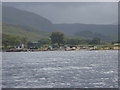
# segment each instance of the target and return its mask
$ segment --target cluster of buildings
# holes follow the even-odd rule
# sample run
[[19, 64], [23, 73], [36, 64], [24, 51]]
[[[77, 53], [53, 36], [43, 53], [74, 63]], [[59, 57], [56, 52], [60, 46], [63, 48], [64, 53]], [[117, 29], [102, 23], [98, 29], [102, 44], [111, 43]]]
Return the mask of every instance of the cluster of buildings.
[[[63, 50], [67, 51], [76, 50], [120, 50], [120, 44], [118, 43], [114, 43], [111, 47], [109, 46], [98, 46], [90, 45], [86, 46], [88, 45], [84, 46], [74, 46], [70, 45], [58, 47], [52, 46], [43, 47], [45, 46], [40, 44], [42, 43], [38, 42], [28, 42], [27, 45], [27, 49], [36, 50]], [[25, 49], [25, 45], [23, 44], [19, 44], [21, 45], [17, 45], [16, 48], [17, 49]]]

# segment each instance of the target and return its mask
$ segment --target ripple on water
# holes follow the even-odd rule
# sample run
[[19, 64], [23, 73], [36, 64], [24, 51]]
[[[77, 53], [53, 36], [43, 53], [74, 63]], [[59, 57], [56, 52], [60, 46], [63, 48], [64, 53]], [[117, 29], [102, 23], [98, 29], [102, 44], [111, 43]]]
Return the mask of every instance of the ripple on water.
[[10, 88], [8, 87], [15, 88], [21, 88], [19, 87], [26, 88], [58, 88], [56, 87], [65, 88], [91, 88], [108, 88], [112, 87], [113, 88], [117, 88], [118, 76], [117, 70], [118, 52], [114, 51], [75, 51], [59, 52], [55, 51], [55, 52], [28, 52], [23, 53], [25, 52], [16, 53], [18, 52], [12, 53], [3, 53], [3, 88]]

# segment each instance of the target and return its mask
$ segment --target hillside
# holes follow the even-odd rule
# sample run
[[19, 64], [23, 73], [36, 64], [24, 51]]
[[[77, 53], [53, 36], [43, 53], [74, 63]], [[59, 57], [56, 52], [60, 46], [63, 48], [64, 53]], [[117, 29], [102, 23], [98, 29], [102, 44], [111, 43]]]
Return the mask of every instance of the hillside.
[[118, 26], [116, 25], [102, 25], [88, 24], [84, 24], [75, 23], [71, 24], [56, 24], [54, 25], [56, 29], [63, 31], [66, 33], [70, 32], [68, 33], [71, 34], [75, 34], [76, 32], [85, 31], [90, 31], [100, 33], [105, 35], [116, 34], [118, 33]]
[[109, 42], [113, 41], [117, 41], [117, 35], [116, 37], [112, 35], [113, 36], [108, 36], [98, 33], [90, 31], [83, 31], [75, 33], [75, 36], [82, 37], [90, 39], [95, 38], [99, 38], [103, 41]]
[[3, 29], [2, 33], [5, 34], [15, 36], [23, 37], [27, 37], [29, 41], [36, 41], [40, 39], [41, 38], [48, 38], [49, 37], [49, 33], [44, 31], [37, 30], [30, 27], [21, 26], [10, 24], [3, 23], [2, 28], [3, 28], [2, 31]]
[[[7, 7], [3, 6], [2, 15], [3, 23], [7, 23], [12, 24], [11, 28], [15, 28], [13, 30], [11, 29], [11, 31], [9, 30], [8, 26], [5, 26], [5, 28], [8, 28], [7, 31], [3, 31], [9, 34], [19, 34], [19, 36], [23, 36], [26, 32], [26, 36], [27, 34], [31, 34], [27, 36], [31, 39], [29, 40], [35, 40], [41, 37], [45, 37], [49, 35], [44, 35], [43, 31], [45, 32], [60, 31], [64, 32], [66, 35], [76, 37], [90, 38], [99, 37], [101, 40], [109, 42], [116, 41], [117, 41], [118, 37], [118, 26], [116, 25], [103, 25], [87, 24], [81, 24], [77, 23], [69, 24], [51, 24], [53, 23], [49, 20], [41, 16], [31, 12], [21, 10], [11, 7]], [[15, 29], [16, 27], [15, 25], [19, 26], [16, 28], [18, 29]], [[21, 35], [18, 33], [16, 32], [20, 32], [21, 34]], [[28, 31], [30, 33], [27, 33], [27, 29]], [[32, 28], [27, 28], [30, 27]], [[21, 29], [22, 27], [22, 31]]]
[[54, 30], [54, 26], [53, 26], [52, 22], [45, 18], [39, 15], [35, 14], [34, 13], [21, 10], [11, 7], [7, 7], [3, 6], [2, 9], [2, 22], [4, 23], [17, 24], [15, 25], [27, 26], [32, 27], [39, 30], [46, 30], [51, 31], [49, 30]]
[[87, 24], [79, 24], [75, 23], [77, 24], [55, 24], [55, 28], [62, 31], [67, 34], [81, 37], [87, 38], [91, 38], [98, 37], [102, 39], [100, 40], [111, 42], [112, 41], [116, 41], [118, 38], [118, 26], [116, 25], [101, 25]]

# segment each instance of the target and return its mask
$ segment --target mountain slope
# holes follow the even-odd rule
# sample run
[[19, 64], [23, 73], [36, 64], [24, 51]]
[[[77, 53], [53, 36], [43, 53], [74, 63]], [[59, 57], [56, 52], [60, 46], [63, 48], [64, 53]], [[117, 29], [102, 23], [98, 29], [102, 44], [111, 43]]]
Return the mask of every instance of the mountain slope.
[[97, 37], [101, 38], [101, 40], [105, 41], [109, 41], [109, 42], [113, 41], [117, 41], [118, 39], [118, 26], [116, 25], [101, 25], [87, 24], [55, 24], [55, 28], [62, 31], [67, 34], [72, 35], [73, 35], [86, 38], [92, 38]]
[[117, 41], [117, 37], [110, 36], [106, 36], [102, 34], [94, 32], [88, 31], [80, 31], [82, 32], [77, 32], [75, 35], [75, 36], [82, 37], [90, 39], [95, 38], [99, 38], [103, 41], [111, 42], [112, 41]]
[[36, 41], [42, 38], [48, 38], [49, 37], [49, 33], [44, 31], [37, 30], [30, 27], [28, 27], [16, 25], [3, 23], [2, 28], [2, 33], [4, 34], [16, 36], [23, 37], [28, 37], [26, 38], [30, 41]]
[[39, 30], [50, 30], [48, 31], [53, 30], [54, 30], [54, 26], [53, 26], [52, 22], [45, 18], [39, 15], [35, 14], [34, 13], [21, 10], [11, 7], [7, 7], [3, 6], [2, 9], [2, 19], [3, 23], [8, 23], [17, 25], [28, 26], [32, 27]]
[[[111, 42], [112, 41], [116, 41], [118, 38], [118, 26], [116, 25], [102, 25], [86, 24], [81, 24], [77, 23], [71, 24], [51, 24], [53, 23], [49, 20], [39, 15], [26, 11], [21, 10], [11, 7], [7, 7], [3, 6], [2, 11], [3, 12], [2, 15], [3, 23], [7, 23], [17, 25], [25, 29], [26, 30], [23, 30], [24, 33], [23, 32], [23, 36], [25, 32], [27, 30], [31, 32], [31, 37], [30, 37], [32, 40], [32, 32], [33, 34], [34, 32], [33, 37], [36, 37], [36, 40], [38, 36], [39, 37], [38, 33], [39, 34], [41, 35], [39, 36], [44, 36], [41, 31], [45, 31], [49, 32], [54, 31], [61, 31], [65, 33], [67, 35], [75, 36], [77, 37], [92, 38], [97, 36], [101, 38], [102, 40]], [[22, 33], [22, 31], [20, 28], [19, 30], [16, 30]], [[17, 33], [15, 29], [14, 30], [11, 34], [15, 32]], [[10, 33], [9, 29], [7, 32], [6, 30], [6, 33]], [[34, 28], [35, 29], [27, 28], [30, 27]], [[86, 33], [86, 31], [88, 31], [91, 33]], [[36, 30], [37, 28], [37, 32]], [[20, 29], [21, 31], [19, 31]], [[38, 32], [39, 31], [41, 32]], [[79, 34], [76, 34], [77, 33]]]
[[69, 34], [73, 34], [77, 32], [84, 31], [90, 31], [100, 33], [105, 35], [116, 34], [118, 33], [118, 26], [116, 25], [102, 25], [88, 24], [79, 24], [76, 23], [72, 24], [55, 24], [55, 28], [59, 30], [64, 31], [66, 33], [70, 32], [69, 33]]

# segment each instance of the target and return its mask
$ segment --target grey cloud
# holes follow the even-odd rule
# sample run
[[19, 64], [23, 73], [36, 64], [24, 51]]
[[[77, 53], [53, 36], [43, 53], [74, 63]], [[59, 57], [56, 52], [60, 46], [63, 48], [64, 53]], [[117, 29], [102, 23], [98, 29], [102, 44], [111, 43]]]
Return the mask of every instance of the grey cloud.
[[21, 9], [36, 13], [42, 16], [47, 18], [53, 22], [54, 23], [79, 23], [96, 24], [116, 24], [118, 19], [117, 16], [119, 15], [117, 14], [118, 10], [117, 3], [109, 2], [82, 2], [77, 3], [75, 2], [70, 3], [66, 2], [68, 3], [63, 2], [57, 3], [46, 3], [40, 2], [35, 3], [31, 2], [32, 3], [28, 2], [26, 2], [21, 3], [4, 3], [3, 5], [11, 6]]

